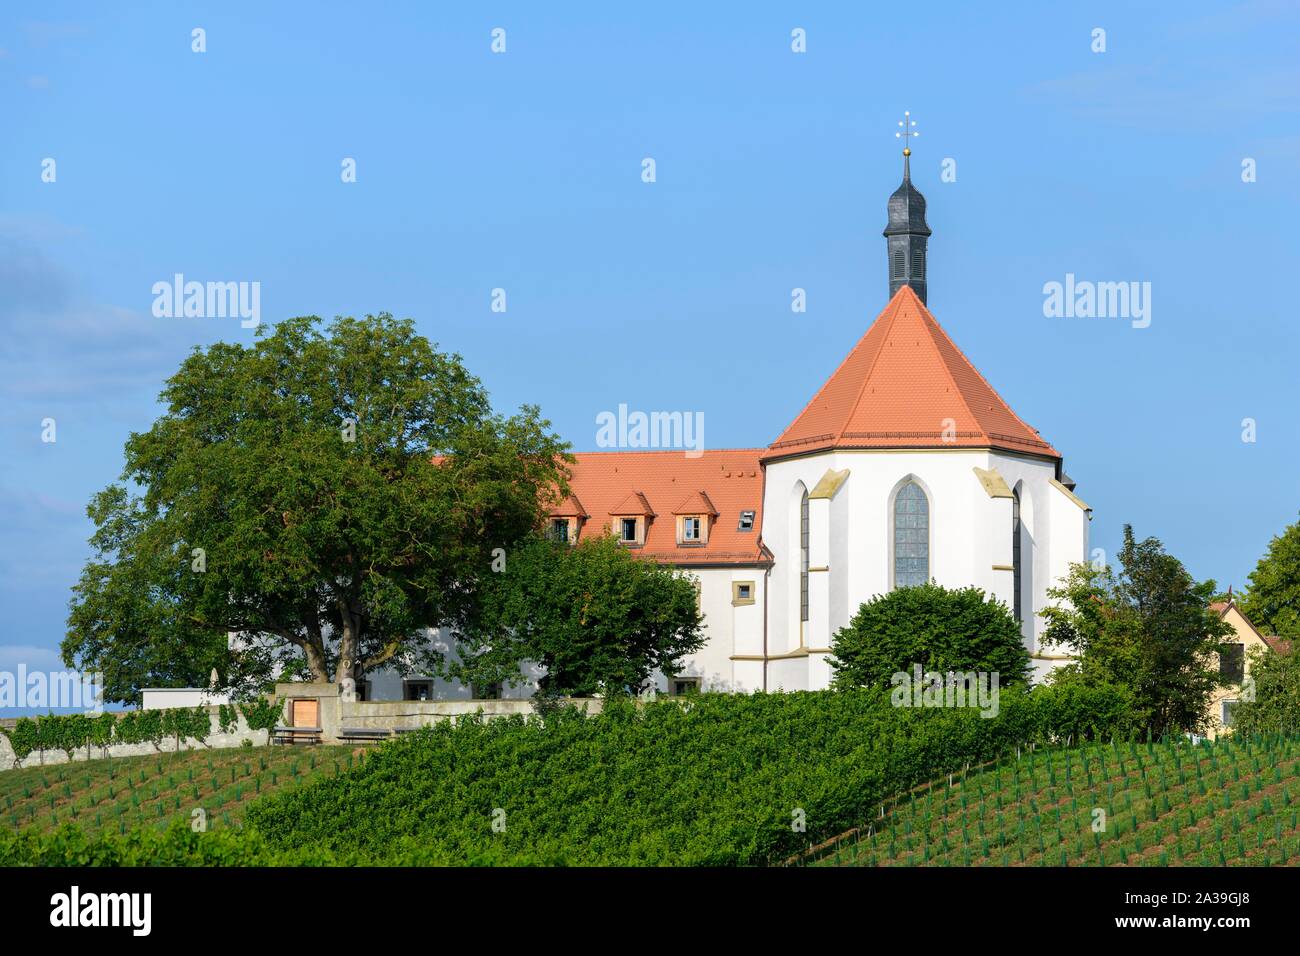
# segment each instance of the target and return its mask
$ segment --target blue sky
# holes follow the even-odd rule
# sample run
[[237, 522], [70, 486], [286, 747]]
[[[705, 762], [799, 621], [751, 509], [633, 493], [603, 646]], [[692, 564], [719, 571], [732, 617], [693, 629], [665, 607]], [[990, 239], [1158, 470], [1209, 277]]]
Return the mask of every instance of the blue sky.
[[[154, 319], [151, 286], [170, 277], [261, 282], [263, 319], [392, 311], [465, 360], [503, 411], [536, 402], [577, 449], [595, 448], [595, 415], [618, 408], [703, 411], [708, 447], [766, 445], [794, 417], [885, 304], [884, 202], [901, 177], [895, 126], [904, 108], [919, 122], [912, 177], [929, 199], [931, 311], [1015, 410], [1063, 452], [1081, 496], [1094, 507], [1093, 543], [1113, 555], [1125, 521], [1158, 538], [1197, 575], [1240, 587], [1269, 542], [1300, 511], [1295, 316], [1300, 150], [1300, 8], [1290, 3], [1001, 5], [793, 4], [514, 5], [179, 3], [43, 3], [0, 10], [0, 326], [0, 502], [0, 599], [7, 611], [0, 666], [54, 667], [70, 588], [87, 554], [86, 500], [119, 475], [124, 438], [154, 421], [160, 384], [194, 344], [253, 338], [235, 319]], [[1152, 323], [1043, 317], [1043, 285], [1069, 273], [1090, 280], [1152, 283]], [[807, 289], [808, 312], [791, 313], [791, 288]], [[339, 181], [344, 157], [357, 160], [357, 183]], [[807, 30], [807, 53], [791, 53], [793, 28]], [[191, 52], [192, 28], [206, 29], [207, 53]], [[656, 159], [657, 183], [641, 182], [642, 158]], [[494, 27], [506, 29], [506, 54], [489, 50]], [[507, 290], [508, 312], [488, 308], [495, 287]], [[57, 420], [57, 443], [41, 442], [43, 418]], [[44, 158], [56, 159], [57, 182], [40, 181]], [[956, 182], [939, 181], [943, 159], [956, 160]], [[1242, 183], [1241, 163], [1256, 160], [1258, 182]], [[1257, 420], [1257, 442], [1241, 441], [1246, 417]], [[1091, 52], [1096, 27], [1106, 30], [1106, 52]]]

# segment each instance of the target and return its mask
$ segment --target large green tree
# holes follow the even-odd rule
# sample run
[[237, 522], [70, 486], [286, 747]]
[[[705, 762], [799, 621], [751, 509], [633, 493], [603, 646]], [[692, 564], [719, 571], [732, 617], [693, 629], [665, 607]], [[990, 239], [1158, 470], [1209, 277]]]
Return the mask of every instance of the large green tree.
[[1131, 526], [1125, 524], [1117, 574], [1111, 567], [1098, 568], [1086, 563], [1072, 565], [1066, 579], [1047, 592], [1056, 602], [1042, 612], [1047, 624], [1043, 636], [1044, 646], [1070, 646], [1078, 660], [1053, 672], [1053, 682], [1077, 681], [1091, 686], [1118, 685], [1132, 693], [1135, 721], [1155, 735], [1206, 730], [1210, 697], [1223, 683], [1215, 658], [1233, 629], [1208, 607], [1215, 593], [1215, 581], [1196, 582], [1178, 559], [1166, 553], [1160, 541], [1152, 537], [1137, 542]]
[[1277, 733], [1295, 733], [1300, 730], [1300, 654], [1294, 653], [1289, 646], [1284, 645], [1284, 649], [1280, 651], [1252, 647], [1249, 672], [1251, 693], [1235, 705], [1233, 713], [1233, 728], [1235, 733], [1250, 734]]
[[1254, 624], [1265, 632], [1292, 637], [1300, 637], [1300, 521], [1296, 521], [1271, 540], [1268, 550], [1249, 577], [1250, 583], [1247, 593], [1241, 603], [1242, 609]]
[[847, 626], [839, 630], [832, 639], [834, 682], [835, 688], [869, 687], [888, 688], [895, 673], [910, 673], [918, 663], [926, 673], [971, 672], [998, 673], [1000, 686], [1027, 682], [1031, 667], [1018, 624], [1004, 603], [987, 597], [979, 588], [948, 589], [933, 582], [917, 586], [897, 588], [864, 603]]
[[608, 535], [585, 539], [572, 546], [535, 535], [507, 553], [494, 578], [483, 583], [475, 619], [458, 634], [457, 653], [435, 663], [445, 676], [477, 686], [522, 683], [521, 664], [528, 662], [541, 668], [537, 687], [542, 698], [633, 693], [643, 688], [655, 670], [673, 674], [684, 656], [702, 647], [705, 641], [694, 581], [684, 572], [637, 557]]
[[[508, 548], [537, 526], [565, 478], [566, 448], [532, 406], [507, 419], [493, 413], [485, 391], [457, 356], [438, 352], [410, 323], [385, 315], [337, 319], [325, 327], [317, 317], [289, 318], [249, 346], [221, 343], [191, 353], [160, 396], [168, 409], [148, 431], [129, 436], [122, 479], [96, 496], [89, 505], [94, 553], [75, 586], [63, 656], [70, 665], [104, 673], [107, 698], [135, 702], [141, 685], [178, 682], [205, 686], [214, 666], [227, 686], [263, 679], [274, 660], [298, 659], [314, 680], [338, 682], [389, 662], [400, 666], [422, 628], [453, 622], [466, 613], [496, 548]], [[233, 652], [226, 648], [230, 631], [248, 636]]]

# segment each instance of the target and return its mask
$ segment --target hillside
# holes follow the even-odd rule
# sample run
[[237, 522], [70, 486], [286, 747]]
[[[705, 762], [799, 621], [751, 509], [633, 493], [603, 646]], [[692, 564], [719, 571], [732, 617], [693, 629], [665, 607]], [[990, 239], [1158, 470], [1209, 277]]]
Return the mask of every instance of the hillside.
[[816, 851], [807, 862], [845, 866], [1088, 866], [1111, 865], [1152, 866], [1295, 865], [1300, 859], [1300, 736], [1251, 741], [1224, 740], [1193, 745], [1182, 739], [1156, 745], [1123, 743], [1052, 752], [1027, 753], [965, 778], [939, 779], [863, 827]]
[[[109, 865], [230, 863], [676, 865], [760, 865], [777, 863], [870, 817], [876, 808], [937, 775], [964, 769], [1054, 738], [1109, 737], [1125, 721], [1121, 697], [1108, 690], [1010, 688], [1002, 692], [997, 718], [986, 719], [974, 708], [895, 708], [887, 692], [859, 691], [697, 696], [643, 704], [612, 700], [598, 716], [565, 709], [542, 717], [460, 718], [374, 747], [352, 769], [321, 773], [324, 750], [260, 749], [190, 754], [191, 767], [155, 756], [99, 782], [87, 763], [44, 770], [0, 780], [0, 798], [14, 801], [0, 823], [24, 827], [22, 836], [0, 828], [0, 863], [58, 864], [72, 856]], [[296, 761], [299, 775], [318, 770], [306, 784], [267, 793], [294, 773], [269, 762]], [[194, 806], [206, 808], [217, 832], [195, 835], [186, 824]], [[31, 827], [76, 823], [45, 840]]]
[[352, 766], [353, 758], [348, 747], [320, 747], [310, 748], [258, 747], [188, 751], [17, 768], [0, 773], [0, 826], [16, 829], [47, 830], [64, 823], [73, 823], [89, 833], [124, 833], [136, 827], [162, 828], [179, 818], [189, 825], [196, 807], [205, 810], [209, 830], [237, 825], [248, 805], [256, 798], [295, 783]]

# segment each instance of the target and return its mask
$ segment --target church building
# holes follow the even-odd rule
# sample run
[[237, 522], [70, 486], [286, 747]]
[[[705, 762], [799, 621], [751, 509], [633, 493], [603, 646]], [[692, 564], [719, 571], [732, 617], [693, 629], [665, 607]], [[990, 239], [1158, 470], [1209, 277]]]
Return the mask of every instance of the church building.
[[[1046, 592], [1077, 562], [1087, 560], [1090, 511], [1063, 470], [1061, 453], [1011, 409], [958, 348], [927, 308], [927, 202], [910, 180], [910, 149], [904, 149], [903, 182], [890, 197], [885, 231], [890, 299], [859, 341], [791, 423], [765, 448], [714, 450], [637, 450], [576, 453], [568, 497], [548, 515], [550, 534], [569, 543], [611, 533], [640, 557], [681, 568], [696, 578], [707, 643], [672, 675], [656, 675], [658, 692], [813, 690], [829, 687], [832, 638], [872, 596], [932, 580], [951, 589], [973, 585], [1002, 601], [1016, 615], [1037, 681], [1069, 657], [1040, 647]], [[389, 667], [367, 675], [356, 689], [363, 700], [446, 700], [532, 696], [536, 674], [525, 665], [524, 683], [516, 687], [470, 688], [432, 676], [405, 676]], [[451, 634], [430, 632], [439, 649], [455, 654]]]
[[552, 534], [570, 541], [611, 532], [642, 557], [685, 569], [697, 578], [708, 643], [675, 674], [660, 678], [660, 691], [819, 689], [829, 686], [831, 639], [873, 595], [932, 580], [947, 587], [975, 586], [1005, 602], [1019, 620], [1037, 680], [1065, 658], [1042, 652], [1040, 638], [1047, 589], [1087, 556], [1090, 511], [1063, 470], [1062, 454], [1011, 409], [965, 356], [927, 309], [926, 201], [910, 180], [910, 149], [904, 149], [903, 181], [889, 199], [885, 235], [890, 298], [860, 340], [795, 418], [767, 448], [702, 451], [622, 451], [578, 453], [570, 484], [573, 492], [550, 516]]

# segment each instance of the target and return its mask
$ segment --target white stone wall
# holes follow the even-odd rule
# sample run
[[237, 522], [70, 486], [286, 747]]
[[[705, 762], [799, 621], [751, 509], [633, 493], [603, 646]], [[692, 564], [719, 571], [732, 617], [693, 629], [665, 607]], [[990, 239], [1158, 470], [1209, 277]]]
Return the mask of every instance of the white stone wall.
[[213, 706], [230, 703], [229, 696], [223, 693], [214, 693], [201, 688], [141, 688], [141, 710], [188, 708], [199, 706]]
[[[236, 731], [228, 734], [212, 732], [202, 745], [188, 738], [179, 749], [184, 751], [238, 747], [247, 739], [255, 746], [267, 745], [268, 732], [250, 730], [240, 714]], [[107, 755], [112, 758], [177, 752], [175, 739], [167, 736], [155, 747], [152, 743], [130, 744], [115, 744], [107, 749]], [[66, 753], [61, 750], [48, 750], [43, 753], [34, 750], [22, 763], [22, 767], [69, 763]], [[14, 769], [15, 764], [13, 751], [7, 736], [0, 733], [0, 770]], [[81, 746], [74, 754], [73, 762], [88, 760], [87, 749]], [[104, 749], [92, 746], [90, 750], [90, 759], [99, 759], [105, 756]], [[212, 710], [214, 732], [216, 725], [216, 708]]]
[[[709, 691], [752, 691], [762, 688], [761, 661], [732, 660], [736, 657], [761, 657], [763, 652], [763, 615], [766, 578], [764, 567], [731, 567], [685, 569], [700, 581], [700, 602], [707, 642], [701, 650], [685, 658], [678, 676], [701, 678], [701, 689]], [[748, 582], [753, 587], [754, 604], [733, 605], [733, 583]], [[656, 688], [662, 692], [668, 691], [668, 680], [661, 674], [656, 676]]]

